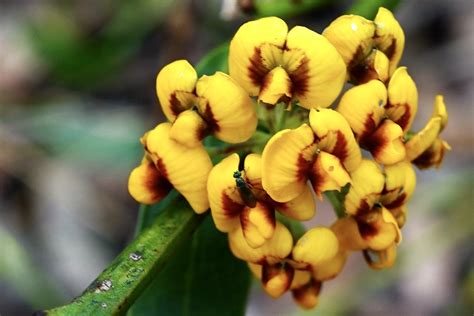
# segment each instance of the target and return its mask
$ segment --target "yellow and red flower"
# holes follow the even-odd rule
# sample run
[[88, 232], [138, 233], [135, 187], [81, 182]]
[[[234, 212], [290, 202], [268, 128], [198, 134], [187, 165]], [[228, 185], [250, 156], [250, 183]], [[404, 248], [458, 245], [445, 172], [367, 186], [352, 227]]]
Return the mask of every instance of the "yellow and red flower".
[[173, 187], [184, 196], [196, 213], [204, 213], [209, 207], [209, 202], [207, 196], [207, 181], [208, 175], [212, 167], [212, 163], [208, 154], [203, 146], [195, 147], [188, 147], [174, 140], [170, 136], [170, 132], [172, 128], [170, 123], [162, 123], [147, 133], [140, 139], [145, 150], [145, 156], [140, 165], [132, 171], [129, 178], [128, 187], [130, 193], [134, 199], [143, 204], [153, 204], [164, 198]]
[[336, 48], [341, 55], [348, 69], [348, 75], [349, 79], [358, 83], [364, 83], [374, 79], [378, 79], [385, 82], [392, 76], [402, 56], [405, 43], [405, 38], [404, 33], [400, 25], [389, 10], [381, 7], [373, 21], [368, 20], [363, 17], [355, 15], [344, 15], [336, 19], [324, 30], [323, 34]]
[[276, 201], [285, 202], [295, 198], [302, 193], [309, 179], [315, 192], [320, 198], [323, 191], [338, 190], [350, 182], [349, 173], [357, 168], [361, 160], [361, 152], [348, 123], [340, 113], [330, 109], [318, 109], [310, 111], [310, 126], [303, 124], [298, 129], [280, 131], [272, 137], [265, 147], [262, 156], [262, 184], [267, 193]]
[[229, 73], [247, 92], [251, 96], [258, 96], [258, 100], [264, 103], [273, 105], [279, 102], [284, 102], [288, 103], [292, 100], [297, 100], [301, 106], [308, 109], [329, 106], [341, 91], [345, 80], [346, 68], [340, 55], [330, 42], [324, 37], [313, 31], [301, 26], [297, 26], [288, 31], [288, 27], [284, 21], [276, 17], [269, 17], [245, 23], [241, 26], [231, 41], [229, 51]]
[[[261, 157], [256, 154], [251, 154], [245, 157], [243, 164], [240, 163], [240, 157], [236, 154], [232, 154], [216, 165], [210, 173], [207, 185], [212, 217], [217, 228], [226, 233], [241, 227], [246, 242], [253, 248], [259, 247], [272, 237], [276, 228], [275, 210], [288, 217], [298, 220], [307, 220], [313, 217], [316, 209], [311, 190], [308, 186], [295, 198], [284, 203], [273, 201], [262, 187], [262, 178], [261, 174], [262, 166]], [[244, 166], [239, 170], [240, 165]]]
[[257, 124], [257, 118], [255, 109], [252, 101], [245, 91], [236, 81], [226, 74], [218, 72], [211, 76], [203, 76], [199, 79], [194, 68], [186, 60], [179, 60], [165, 66], [159, 73], [156, 80], [156, 90], [163, 112], [169, 121], [173, 123], [170, 133], [171, 138], [187, 146], [193, 147], [198, 145], [205, 136], [212, 134], [219, 139], [229, 143], [239, 143], [247, 140], [254, 134]]

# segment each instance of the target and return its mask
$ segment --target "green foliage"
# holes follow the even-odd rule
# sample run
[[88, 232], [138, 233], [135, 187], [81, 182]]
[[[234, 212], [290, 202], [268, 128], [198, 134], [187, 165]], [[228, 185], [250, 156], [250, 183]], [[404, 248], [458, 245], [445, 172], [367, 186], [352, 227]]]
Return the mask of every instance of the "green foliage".
[[177, 256], [173, 258], [129, 311], [129, 316], [148, 315], [172, 315], [181, 316], [194, 315], [198, 316], [227, 315], [243, 315], [245, 311], [246, 300], [251, 278], [247, 267], [245, 263], [235, 258], [229, 250], [226, 235], [217, 231], [209, 214], [194, 235], [192, 242], [187, 243]]
[[63, 84], [83, 88], [89, 88], [98, 85], [118, 72], [125, 62], [139, 47], [145, 37], [165, 16], [174, 1], [168, 0], [141, 0], [137, 1], [128, 0], [124, 1], [111, 2], [108, 8], [107, 17], [100, 26], [88, 30], [74, 15], [74, 6], [70, 4], [57, 5], [44, 12], [45, 16], [37, 21], [32, 21], [27, 24], [26, 33], [34, 50], [46, 65], [54, 79]]
[[270, 16], [289, 17], [304, 13], [311, 10], [324, 5], [331, 2], [330, 0], [253, 0], [253, 9], [258, 17]]

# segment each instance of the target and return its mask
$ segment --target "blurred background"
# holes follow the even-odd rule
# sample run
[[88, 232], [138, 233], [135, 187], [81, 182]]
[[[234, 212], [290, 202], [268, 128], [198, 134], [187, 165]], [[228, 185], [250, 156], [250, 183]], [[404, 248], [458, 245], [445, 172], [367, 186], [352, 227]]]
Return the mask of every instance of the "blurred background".
[[[138, 137], [162, 120], [155, 92], [155, 77], [160, 68], [175, 59], [184, 58], [195, 64], [211, 49], [230, 39], [240, 24], [254, 15], [249, 1], [223, 0], [49, 1], [1, 0], [0, 5], [0, 315], [28, 315], [34, 311], [65, 303], [82, 292], [132, 238], [138, 207], [126, 192], [128, 172], [142, 158]], [[422, 128], [430, 116], [435, 94], [444, 94], [450, 116], [448, 126], [441, 136], [454, 148], [447, 155], [442, 169], [418, 172], [418, 187], [412, 201], [396, 267], [386, 271], [371, 271], [360, 254], [354, 254], [341, 276], [324, 285], [319, 307], [315, 311], [303, 312], [292, 303], [290, 295], [275, 301], [264, 294], [257, 283], [252, 287], [247, 315], [401, 315], [471, 315], [474, 311], [474, 167], [474, 112], [474, 3], [470, 0], [403, 1], [394, 11], [406, 34], [406, 47], [401, 64], [407, 66], [419, 89], [419, 112], [414, 129]], [[287, 20], [290, 25], [306, 25], [319, 33], [335, 18], [347, 10], [353, 1], [325, 1], [312, 8], [293, 12]], [[328, 205], [320, 203], [318, 223], [329, 224], [334, 217]], [[301, 1], [289, 1], [295, 6]]]

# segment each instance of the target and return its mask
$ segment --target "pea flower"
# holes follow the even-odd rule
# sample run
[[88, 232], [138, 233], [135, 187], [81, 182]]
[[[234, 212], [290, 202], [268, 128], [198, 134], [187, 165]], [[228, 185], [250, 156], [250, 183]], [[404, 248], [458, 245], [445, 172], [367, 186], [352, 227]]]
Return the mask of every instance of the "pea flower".
[[130, 193], [134, 199], [143, 204], [153, 204], [159, 201], [166, 196], [173, 187], [184, 196], [196, 213], [204, 213], [209, 207], [209, 203], [207, 197], [207, 179], [212, 167], [212, 163], [209, 156], [203, 146], [191, 148], [183, 145], [170, 137], [170, 132], [172, 128], [170, 123], [161, 123], [152, 130], [148, 132], [141, 138], [141, 142], [145, 150], [145, 156], [140, 165], [132, 171], [129, 178], [128, 187]]
[[[347, 256], [347, 252], [340, 250], [338, 239], [335, 234], [331, 229], [324, 227], [316, 227], [309, 230], [302, 236], [298, 239], [290, 254], [285, 248], [286, 257], [280, 257], [270, 262], [267, 260], [255, 262], [255, 258], [249, 255], [242, 256], [239, 247], [243, 247], [246, 252], [258, 253], [260, 250], [250, 248], [246, 245], [238, 244], [234, 235], [229, 235], [229, 239], [232, 249], [240, 255], [242, 259], [246, 260], [250, 259], [248, 263], [249, 267], [252, 272], [262, 283], [262, 285], [266, 292], [273, 297], [279, 297], [290, 289], [296, 302], [302, 307], [307, 309], [312, 308], [317, 304], [322, 283], [335, 277], [342, 269], [345, 263]], [[274, 245], [275, 241], [273, 239], [263, 246], [268, 248], [270, 244]], [[279, 233], [281, 238], [283, 238], [283, 231]]]
[[242, 170], [239, 170], [240, 160], [238, 154], [232, 154], [216, 165], [210, 173], [207, 185], [212, 217], [216, 226], [220, 231], [229, 232], [241, 226], [246, 241], [250, 246], [255, 248], [260, 246], [273, 236], [276, 227], [275, 210], [290, 218], [298, 220], [307, 220], [313, 217], [315, 213], [315, 205], [311, 190], [308, 186], [297, 197], [285, 203], [280, 203], [271, 199], [261, 186], [261, 171], [262, 167], [261, 156], [256, 154], [250, 154], [245, 157]]
[[265, 147], [262, 156], [262, 186], [274, 201], [285, 202], [299, 196], [306, 186], [306, 182], [310, 179], [315, 193], [321, 198], [322, 192], [330, 190], [338, 190], [350, 182], [349, 172], [355, 170], [361, 161], [361, 152], [348, 123], [341, 114], [331, 109], [312, 109], [309, 118], [311, 127], [306, 124], [292, 130], [288, 129], [279, 132], [272, 137]]
[[381, 7], [373, 21], [368, 20], [363, 17], [355, 15], [343, 15], [335, 20], [323, 31], [323, 35], [333, 44], [341, 55], [347, 67], [349, 80], [359, 83], [364, 83], [374, 79], [378, 79], [385, 82], [389, 79], [394, 72], [402, 56], [405, 43], [405, 38], [404, 33], [400, 25], [389, 10]]
[[268, 17], [246, 23], [241, 26], [231, 41], [229, 51], [229, 73], [247, 92], [251, 96], [258, 96], [258, 100], [264, 103], [273, 105], [279, 102], [288, 103], [292, 100], [298, 100], [300, 105], [305, 108], [326, 107], [332, 103], [342, 89], [346, 74], [346, 68], [342, 59], [338, 52], [326, 38], [302, 26], [297, 26], [288, 31], [288, 27], [284, 21], [276, 17]]
[[267, 293], [273, 297], [279, 297], [289, 289], [293, 279], [294, 273], [294, 269], [286, 262], [286, 258], [290, 255], [293, 245], [293, 238], [291, 233], [284, 225], [277, 221], [275, 227], [274, 233], [264, 244], [257, 248], [254, 248], [249, 245], [244, 235], [242, 227], [239, 226], [228, 234], [229, 244], [230, 249], [234, 256], [251, 264], [260, 266], [255, 268], [260, 270], [260, 277], [263, 286]]
[[198, 79], [195, 69], [185, 60], [178, 60], [164, 67], [159, 73], [156, 80], [156, 90], [163, 112], [169, 121], [173, 123], [170, 132], [171, 138], [185, 145], [192, 147], [199, 145], [202, 139], [209, 134], [212, 134], [221, 140], [230, 143], [238, 143], [243, 142], [250, 138], [255, 131], [257, 124], [256, 112], [251, 100], [245, 91], [229, 75], [217, 71], [213, 76], [203, 76]]
[[439, 135], [444, 129], [448, 121], [448, 115], [443, 96], [437, 95], [435, 100], [433, 113], [432, 116], [424, 128], [420, 131], [412, 136], [406, 143], [407, 159], [415, 164], [419, 169], [426, 169], [433, 166], [438, 167], [441, 165], [446, 151], [450, 150], [451, 148], [448, 143], [440, 138]]
[[[373, 21], [354, 15], [345, 15], [333, 21], [320, 35], [300, 25], [289, 30], [284, 21], [274, 16], [242, 24], [230, 43], [228, 60], [230, 76], [221, 72], [199, 78], [194, 68], [186, 60], [178, 60], [164, 67], [156, 77], [156, 90], [163, 112], [169, 122], [158, 125], [141, 138], [144, 154], [141, 164], [131, 172], [128, 185], [130, 194], [140, 203], [151, 204], [159, 202], [174, 188], [185, 198], [196, 213], [203, 213], [209, 208], [216, 228], [227, 235], [230, 250], [235, 257], [246, 262], [252, 272], [260, 281], [265, 292], [275, 299], [290, 291], [297, 305], [308, 310], [318, 305], [323, 283], [339, 276], [352, 252], [361, 252], [370, 268], [386, 269], [394, 264], [402, 237], [401, 229], [406, 225], [408, 204], [416, 188], [415, 165], [420, 169], [440, 166], [450, 145], [439, 137], [449, 119], [442, 95], [436, 96], [433, 113], [426, 126], [416, 133], [411, 130], [418, 108], [418, 88], [405, 67], [399, 65], [405, 42], [403, 30], [390, 11], [381, 7]], [[313, 218], [316, 212], [315, 196], [321, 199], [324, 192], [335, 207], [337, 218], [329, 227], [317, 226], [303, 230], [296, 221], [305, 221]], [[355, 85], [345, 91], [335, 109], [328, 108], [339, 95], [347, 79]], [[257, 107], [253, 97], [266, 107]], [[299, 104], [301, 108], [289, 108], [291, 103]], [[214, 167], [211, 160], [221, 159]], [[284, 102], [288, 107], [274, 106]], [[362, 149], [369, 153], [363, 156]]]
[[366, 83], [355, 86], [350, 89], [343, 95], [337, 108], [338, 112], [342, 114], [349, 124], [362, 148], [369, 150], [377, 162], [383, 164], [393, 164], [404, 160], [406, 155], [404, 136], [410, 129], [417, 111], [418, 103], [418, 95], [415, 83], [408, 73], [405, 67], [399, 67], [394, 73], [386, 88], [380, 80], [372, 80]]
[[[344, 230], [345, 238], [341, 243], [349, 250], [364, 250], [364, 256], [371, 267], [378, 269], [388, 267], [393, 264], [396, 254], [396, 246], [401, 240], [400, 229], [405, 222], [406, 204], [414, 191], [416, 180], [415, 174], [409, 162], [405, 161], [386, 167], [384, 171], [373, 161], [364, 159], [357, 170], [351, 173], [352, 184], [344, 200], [345, 209], [350, 218], [341, 221], [335, 229], [340, 232]], [[374, 255], [380, 259], [376, 262], [371, 255]]]

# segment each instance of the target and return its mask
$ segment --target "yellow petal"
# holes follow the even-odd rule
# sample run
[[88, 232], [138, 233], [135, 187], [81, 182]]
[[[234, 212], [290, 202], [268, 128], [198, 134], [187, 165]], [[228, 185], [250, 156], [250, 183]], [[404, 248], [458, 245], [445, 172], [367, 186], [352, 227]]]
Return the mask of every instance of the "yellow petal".
[[351, 65], [349, 76], [350, 80], [351, 81], [356, 84], [361, 84], [366, 83], [372, 80], [379, 80], [385, 83], [389, 78], [389, 61], [386, 55], [382, 52], [374, 48], [371, 53], [363, 60], [356, 65]]
[[276, 66], [279, 66], [274, 62], [281, 57], [288, 30], [286, 23], [282, 20], [276, 17], [267, 17], [243, 24], [236, 33], [231, 41], [229, 49], [229, 70], [230, 76], [236, 80], [247, 92], [250, 96], [257, 96], [263, 83], [264, 79], [268, 72]]
[[322, 199], [322, 193], [326, 191], [336, 190], [338, 191], [351, 181], [349, 174], [342, 165], [339, 159], [335, 156], [323, 151], [318, 154], [310, 172], [309, 178], [312, 184], [314, 191], [319, 198]]
[[176, 118], [178, 114], [187, 109], [191, 108], [194, 105], [191, 103], [193, 94], [197, 79], [197, 74], [193, 67], [185, 60], [177, 60], [165, 66], [158, 74], [156, 80], [156, 90], [163, 112], [169, 121], [173, 122]]
[[190, 147], [195, 147], [201, 145], [201, 140], [205, 137], [207, 130], [207, 126], [205, 122], [202, 118], [196, 111], [192, 110], [185, 110], [178, 115], [172, 126], [170, 130], [170, 138], [183, 145]]
[[325, 227], [316, 227], [307, 231], [297, 242], [292, 251], [292, 257], [296, 262], [305, 264], [308, 266], [315, 266], [324, 261], [333, 258], [337, 253], [339, 249], [339, 243], [336, 236], [333, 231]]
[[384, 111], [382, 107], [386, 104], [387, 98], [387, 90], [382, 82], [376, 80], [372, 80], [367, 83], [355, 86], [347, 91], [342, 97], [337, 109], [338, 112], [342, 114], [349, 124], [353, 132], [355, 133], [357, 140], [363, 139], [374, 132], [380, 123], [384, 115]]
[[372, 209], [373, 205], [377, 202], [383, 189], [385, 180], [381, 168], [372, 160], [363, 159], [359, 167], [355, 171], [350, 174], [351, 178], [351, 186], [348, 193], [345, 198], [344, 204], [347, 213], [353, 215], [361, 214]]
[[442, 163], [444, 158], [445, 152], [451, 150], [451, 148], [448, 143], [444, 141], [439, 138], [437, 138], [432, 145], [414, 160], [413, 159], [413, 163], [420, 169], [426, 169], [434, 166], [439, 169]]
[[245, 206], [238, 192], [233, 174], [238, 168], [240, 159], [238, 154], [232, 154], [214, 166], [209, 175], [207, 186], [208, 196], [211, 210], [211, 214], [217, 229], [223, 232], [228, 232], [240, 226], [240, 216]]
[[416, 114], [418, 106], [418, 94], [416, 84], [407, 72], [406, 67], [399, 67], [394, 73], [388, 85], [388, 103], [385, 107], [386, 112], [388, 117], [402, 128], [405, 133], [410, 130], [412, 124]]
[[228, 234], [230, 250], [237, 258], [253, 263], [263, 264], [264, 263], [275, 264], [279, 262], [290, 254], [293, 244], [293, 239], [289, 230], [281, 223], [277, 222], [275, 227], [275, 231], [272, 237], [259, 248], [253, 248], [249, 246], [243, 234], [241, 227], [239, 227]]
[[273, 69], [265, 76], [258, 99], [258, 100], [267, 104], [274, 105], [279, 102], [283, 102], [287, 103], [291, 101], [292, 95], [292, 85], [291, 80], [287, 73], [283, 68], [279, 66]]
[[373, 77], [382, 81], [385, 82], [390, 78], [389, 69], [389, 61], [386, 55], [378, 50], [375, 50], [369, 57], [366, 61], [366, 63], [370, 68], [374, 70], [375, 74]]
[[379, 270], [392, 267], [395, 262], [396, 258], [396, 246], [397, 245], [393, 244], [387, 248], [380, 251], [376, 251], [368, 249], [363, 251], [364, 258], [369, 266], [373, 269]]
[[273, 298], [277, 298], [284, 294], [290, 287], [294, 274], [294, 269], [290, 265], [286, 264], [281, 264], [271, 265], [264, 263], [262, 269], [262, 284], [266, 292]]
[[441, 119], [441, 125], [440, 132], [444, 129], [448, 122], [448, 115], [446, 107], [444, 100], [444, 97], [441, 95], [437, 95], [435, 99], [433, 117], [440, 117]]
[[376, 27], [374, 40], [377, 47], [380, 50], [387, 56], [390, 61], [390, 74], [393, 74], [402, 56], [405, 42], [405, 35], [400, 25], [391, 12], [381, 6], [374, 20]]
[[314, 308], [318, 304], [322, 283], [313, 279], [311, 279], [308, 283], [301, 287], [292, 290], [292, 294], [295, 301], [299, 306], [305, 309], [310, 309]]
[[257, 279], [261, 280], [262, 274], [262, 265], [258, 264], [254, 264], [254, 263], [247, 262], [247, 267], [248, 265], [249, 269], [251, 272]]
[[172, 186], [164, 176], [162, 175], [151, 161], [145, 160], [144, 162], [134, 169], [132, 171], [129, 177], [128, 184], [128, 190], [132, 197], [138, 202], [144, 204], [153, 204], [159, 201], [167, 195], [172, 188]]
[[324, 37], [315, 32], [300, 26], [295, 26], [288, 34], [285, 50], [283, 56], [283, 64], [291, 78], [293, 95], [299, 101], [300, 105], [308, 109], [319, 107], [327, 107], [333, 102], [340, 92], [345, 81], [346, 73], [346, 68], [343, 60], [340, 55], [331, 43]]
[[311, 279], [311, 274], [309, 271], [303, 270], [293, 270], [295, 271], [292, 282], [290, 288], [292, 289], [296, 289], [301, 287], [307, 284]]
[[275, 224], [276, 226], [274, 210], [264, 203], [257, 202], [256, 206], [252, 208], [246, 206], [241, 214], [241, 223], [244, 236], [249, 245], [253, 248], [257, 248], [263, 245], [266, 241], [272, 237], [275, 230]]
[[249, 139], [255, 131], [257, 124], [257, 118], [254, 106], [250, 98], [245, 91], [229, 76], [220, 72], [210, 76], [204, 76], [199, 79], [196, 85], [196, 94], [208, 102], [198, 104], [200, 114], [206, 121], [208, 126], [216, 137], [226, 142], [233, 143], [243, 142]]
[[166, 177], [173, 186], [178, 191], [184, 196], [196, 213], [203, 213], [209, 208], [209, 204], [207, 190], [207, 180], [209, 173], [212, 168], [212, 163], [209, 156], [204, 147], [200, 146], [192, 148], [184, 146], [169, 137], [171, 126], [168, 122], [160, 124], [147, 134], [146, 141], [146, 148], [154, 160], [155, 164], [162, 175]]
[[424, 128], [413, 136], [405, 145], [406, 151], [406, 158], [410, 161], [417, 159], [420, 155], [433, 145], [440, 132], [441, 126], [441, 117], [432, 117]]
[[385, 166], [384, 170], [385, 176], [385, 186], [380, 201], [386, 208], [390, 209], [399, 207], [406, 203], [411, 198], [416, 186], [416, 175], [411, 163], [407, 161], [403, 161], [396, 164], [388, 166]]
[[374, 23], [360, 16], [354, 15], [343, 15], [335, 20], [324, 30], [323, 34], [335, 47], [341, 55], [349, 69], [361, 62], [371, 53], [373, 46], [373, 39], [375, 32], [375, 27]]
[[288, 129], [279, 132], [272, 137], [266, 145], [263, 151], [262, 158], [262, 186], [272, 199], [278, 202], [286, 202], [295, 198], [300, 195], [306, 186], [308, 171], [311, 166], [316, 148], [314, 141], [314, 133], [308, 125], [304, 124], [298, 128], [293, 130]]
[[362, 238], [366, 241], [369, 248], [378, 251], [388, 248], [391, 244], [400, 242], [401, 234], [397, 222], [391, 213], [384, 208], [380, 209], [376, 209], [368, 213], [358, 217], [357, 221]]
[[401, 161], [405, 158], [406, 154], [405, 146], [403, 142], [403, 130], [399, 125], [388, 119], [385, 119], [380, 125], [375, 132], [363, 141], [363, 147], [370, 151], [375, 160], [379, 163], [388, 165], [396, 163]]
[[278, 211], [287, 217], [297, 220], [301, 221], [305, 221], [313, 218], [316, 212], [316, 205], [311, 188], [307, 184], [303, 190], [301, 194], [296, 197], [296, 198], [284, 203], [276, 203], [275, 207], [276, 207]]
[[317, 265], [312, 267], [312, 274], [313, 278], [319, 281], [325, 281], [333, 279], [341, 272], [345, 265], [348, 256], [348, 252], [342, 249], [339, 249], [338, 253], [332, 258], [322, 262]]
[[262, 158], [259, 154], [251, 153], [245, 157], [244, 166], [244, 176], [247, 182], [251, 185], [253, 193], [260, 199], [264, 199], [266, 194], [262, 187]]
[[362, 250], [368, 247], [365, 241], [361, 236], [359, 230], [356, 220], [352, 216], [348, 216], [339, 219], [331, 226], [331, 230], [335, 233], [339, 241], [340, 249], [353, 251]]
[[332, 109], [317, 109], [315, 110], [311, 110], [309, 118], [311, 127], [315, 134], [316, 141], [320, 150], [327, 152], [337, 157], [345, 167], [348, 172], [355, 170], [359, 165], [361, 161], [361, 152], [350, 127], [344, 116]]

